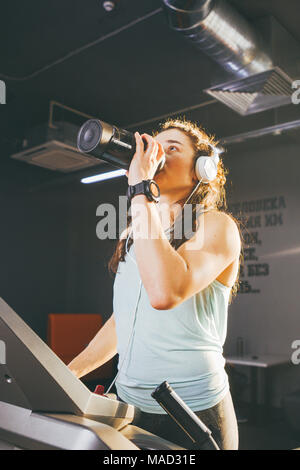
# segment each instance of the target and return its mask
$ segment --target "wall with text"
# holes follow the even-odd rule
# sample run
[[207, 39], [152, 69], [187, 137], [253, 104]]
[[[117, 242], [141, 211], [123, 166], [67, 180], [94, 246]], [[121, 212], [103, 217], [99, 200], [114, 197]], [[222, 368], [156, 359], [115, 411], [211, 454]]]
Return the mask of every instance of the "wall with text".
[[[228, 336], [225, 347], [225, 354], [236, 354], [237, 338], [243, 337], [246, 353], [258, 355], [262, 354], [285, 355], [290, 358], [294, 352], [293, 343], [300, 338], [300, 293], [299, 284], [300, 262], [300, 220], [299, 216], [300, 196], [299, 176], [300, 172], [299, 148], [295, 146], [275, 147], [276, 137], [272, 148], [228, 154], [226, 161], [230, 171], [230, 179], [233, 183], [230, 193], [229, 209], [241, 222], [241, 229], [244, 236], [244, 264], [241, 270], [241, 285], [240, 292], [230, 307], [229, 313]], [[274, 403], [279, 405], [284, 394], [292, 389], [299, 388], [300, 365], [291, 364], [273, 373]]]

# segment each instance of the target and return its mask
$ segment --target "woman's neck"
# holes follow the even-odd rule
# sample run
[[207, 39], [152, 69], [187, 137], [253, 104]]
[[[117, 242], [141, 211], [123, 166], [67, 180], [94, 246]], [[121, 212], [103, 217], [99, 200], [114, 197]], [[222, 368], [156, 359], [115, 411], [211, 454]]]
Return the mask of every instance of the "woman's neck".
[[190, 193], [191, 192], [182, 191], [181, 193], [177, 192], [178, 193], [165, 193], [161, 195], [159, 204], [158, 205], [158, 209], [161, 217], [163, 228], [166, 229], [170, 227], [173, 223], [176, 218], [181, 212], [184, 204]]

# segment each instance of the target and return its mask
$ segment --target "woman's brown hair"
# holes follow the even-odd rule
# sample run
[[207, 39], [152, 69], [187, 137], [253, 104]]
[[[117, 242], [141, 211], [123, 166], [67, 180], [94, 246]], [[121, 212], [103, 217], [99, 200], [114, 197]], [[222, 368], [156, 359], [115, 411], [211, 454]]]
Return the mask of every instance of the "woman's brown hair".
[[[239, 224], [227, 210], [225, 187], [227, 171], [224, 167], [222, 160], [220, 158], [216, 179], [208, 184], [200, 184], [197, 189], [189, 200], [189, 202], [192, 206], [193, 222], [193, 231], [196, 231], [197, 221], [197, 208], [200, 204], [204, 210], [213, 209], [225, 212], [233, 218], [240, 230]], [[159, 127], [153, 134], [154, 137], [161, 132], [171, 129], [177, 129], [181, 131], [190, 138], [195, 152], [195, 161], [200, 154], [210, 156], [212, 152], [210, 145], [215, 146], [219, 143], [201, 127], [194, 123], [185, 119], [168, 119], [159, 125]], [[126, 253], [126, 237], [122, 236], [118, 242], [114, 253], [109, 263], [109, 268], [112, 273], [116, 273], [120, 262], [124, 262]], [[174, 230], [171, 229], [169, 242], [177, 250], [187, 239], [183, 236], [179, 239], [174, 237]], [[236, 295], [239, 285], [239, 273], [231, 291], [231, 296]], [[127, 245], [128, 251], [133, 242], [133, 239], [129, 238]], [[127, 232], [131, 222], [131, 217], [127, 217]], [[176, 201], [183, 205], [185, 201]], [[242, 253], [240, 259], [240, 265], [242, 258]]]

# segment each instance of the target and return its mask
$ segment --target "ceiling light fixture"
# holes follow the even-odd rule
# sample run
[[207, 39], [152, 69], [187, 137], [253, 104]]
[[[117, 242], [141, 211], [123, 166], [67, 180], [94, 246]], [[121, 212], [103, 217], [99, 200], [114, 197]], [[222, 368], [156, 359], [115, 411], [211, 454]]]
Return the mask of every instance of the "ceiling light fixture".
[[103, 8], [108, 12], [112, 11], [115, 7], [116, 6], [114, 1], [109, 0], [105, 0], [102, 4]]
[[95, 175], [87, 177], [81, 179], [81, 183], [88, 184], [89, 184], [106, 180], [118, 177], [123, 176], [125, 175], [126, 171], [125, 169], [119, 169], [121, 170], [117, 170], [100, 174]]

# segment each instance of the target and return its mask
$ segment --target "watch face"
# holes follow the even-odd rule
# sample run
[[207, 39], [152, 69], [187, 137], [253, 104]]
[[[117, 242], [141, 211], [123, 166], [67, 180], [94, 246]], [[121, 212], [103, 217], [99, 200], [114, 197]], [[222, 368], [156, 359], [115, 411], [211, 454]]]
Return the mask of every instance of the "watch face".
[[153, 196], [156, 198], [160, 196], [160, 192], [158, 187], [156, 183], [152, 181], [151, 183], [150, 181], [149, 188]]

